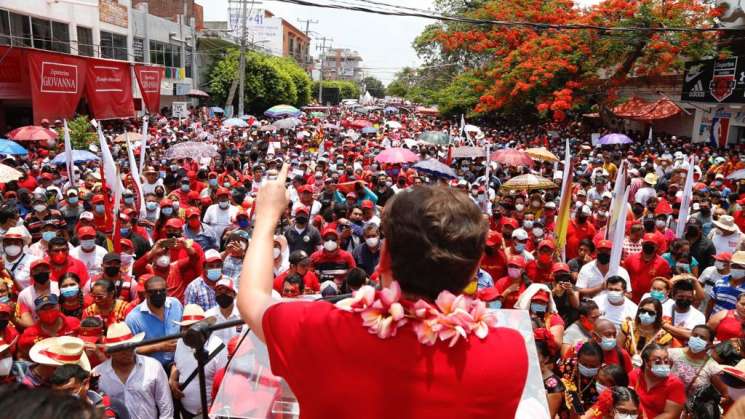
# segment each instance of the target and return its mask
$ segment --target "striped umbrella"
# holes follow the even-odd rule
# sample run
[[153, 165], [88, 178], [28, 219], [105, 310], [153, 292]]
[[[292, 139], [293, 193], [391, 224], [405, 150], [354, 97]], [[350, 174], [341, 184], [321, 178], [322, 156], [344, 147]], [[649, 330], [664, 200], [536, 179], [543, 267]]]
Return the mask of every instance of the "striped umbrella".
[[302, 112], [293, 106], [283, 104], [281, 105], [277, 105], [270, 108], [264, 113], [266, 117], [267, 116], [271, 118], [290, 117], [299, 117]]
[[526, 174], [524, 175], [520, 175], [510, 179], [501, 186], [502, 189], [511, 190], [531, 190], [542, 189], [559, 188], [556, 184], [549, 179], [539, 176], [531, 174]]
[[23, 126], [10, 131], [7, 135], [8, 138], [17, 141], [40, 141], [58, 139], [58, 134], [53, 130], [39, 126]]

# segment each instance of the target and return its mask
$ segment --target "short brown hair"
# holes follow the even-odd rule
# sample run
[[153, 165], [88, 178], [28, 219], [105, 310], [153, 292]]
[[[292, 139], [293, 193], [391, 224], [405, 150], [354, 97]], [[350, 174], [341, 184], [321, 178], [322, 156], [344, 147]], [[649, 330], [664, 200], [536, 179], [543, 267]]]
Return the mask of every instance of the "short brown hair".
[[483, 254], [488, 226], [478, 207], [462, 190], [440, 186], [415, 186], [397, 193], [387, 204], [383, 214], [381, 227], [391, 259], [391, 269], [394, 277], [399, 283], [403, 291], [435, 299], [443, 289], [458, 294], [473, 280], [472, 275]]

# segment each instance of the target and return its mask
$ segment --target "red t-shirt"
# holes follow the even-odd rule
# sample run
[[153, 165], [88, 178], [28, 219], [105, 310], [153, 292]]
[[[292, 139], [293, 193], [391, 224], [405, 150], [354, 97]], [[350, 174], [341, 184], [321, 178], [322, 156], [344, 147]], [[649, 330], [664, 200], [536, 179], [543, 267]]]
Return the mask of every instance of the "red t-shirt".
[[[625, 349], [619, 348], [618, 349], [614, 348], [609, 351], [603, 351], [603, 360], [605, 364], [612, 365], [618, 365], [623, 367], [627, 375], [633, 370], [633, 366], [631, 362], [631, 359], [628, 353]], [[619, 350], [623, 359], [623, 364], [622, 366], [618, 358], [618, 354]]]
[[505, 328], [491, 329], [484, 340], [470, 334], [467, 342], [460, 341], [448, 349], [448, 342], [438, 341], [433, 347], [419, 343], [410, 323], [402, 326], [394, 338], [381, 339], [364, 328], [359, 314], [342, 311], [327, 303], [301, 302], [283, 302], [271, 306], [263, 316], [263, 325], [273, 373], [286, 379], [298, 400], [304, 419], [334, 418], [376, 419], [383, 418], [436, 419], [513, 418], [526, 381], [528, 365], [525, 341], [516, 330]]
[[[27, 354], [30, 349], [36, 342], [52, 336], [49, 335], [42, 330], [38, 323], [37, 323], [25, 329], [18, 341], [18, 348], [22, 354]], [[79, 330], [80, 320], [74, 317], [66, 316], [62, 316], [63, 320], [63, 324], [60, 330], [58, 331], [57, 336], [76, 336]]]
[[89, 280], [89, 276], [86, 265], [78, 259], [68, 255], [66, 263], [63, 265], [55, 265], [47, 256], [46, 260], [50, 263], [50, 280], [57, 281], [67, 272], [74, 272], [80, 279], [80, 288], [83, 289], [87, 284]]
[[526, 273], [530, 280], [537, 283], [542, 283], [547, 284], [552, 282], [551, 274], [552, 264], [547, 265], [549, 266], [542, 267], [537, 261], [533, 260], [526, 264]]
[[[506, 309], [512, 309], [514, 306], [520, 295], [524, 292], [527, 287], [521, 279], [518, 291], [512, 293], [502, 300], [502, 307]], [[504, 294], [504, 291], [511, 285], [513, 280], [507, 276], [505, 276], [497, 280], [494, 287], [501, 293], [499, 294]]]
[[589, 221], [589, 220], [582, 225], [578, 225], [575, 220], [571, 220], [567, 230], [565, 252], [566, 250], [566, 261], [577, 257], [579, 248], [579, 244], [581, 240], [586, 239], [592, 240], [596, 233], [596, 229]]
[[491, 255], [484, 254], [482, 258], [480, 267], [486, 271], [493, 278], [500, 278], [507, 275], [507, 259], [503, 249], [499, 248], [500, 249], [494, 249], [494, 253]]
[[[312, 270], [308, 270], [303, 277], [304, 286], [306, 290], [311, 290], [315, 292], [320, 292], [320, 284], [316, 275]], [[282, 291], [284, 281], [288, 275], [288, 271], [286, 271], [275, 277], [273, 285], [274, 290], [281, 293]]]
[[660, 276], [669, 278], [671, 273], [669, 265], [661, 256], [655, 255], [653, 259], [649, 262], [643, 261], [643, 253], [636, 253], [625, 258], [622, 262], [623, 267], [627, 270], [631, 281], [632, 289], [632, 300], [638, 304], [644, 294], [649, 292], [653, 279]]
[[640, 377], [641, 371], [637, 368], [629, 374], [629, 386], [635, 390], [639, 397], [640, 401], [640, 407], [646, 418], [654, 418], [663, 413], [667, 400], [682, 405], [686, 402], [685, 386], [681, 380], [675, 374], [670, 374], [667, 379], [655, 385], [651, 388], [647, 388], [646, 380]]
[[314, 268], [321, 280], [326, 280], [334, 278], [345, 278], [348, 271], [357, 266], [353, 257], [349, 252], [342, 250], [337, 250], [333, 252], [328, 252], [322, 249], [315, 252], [310, 256], [311, 266]]

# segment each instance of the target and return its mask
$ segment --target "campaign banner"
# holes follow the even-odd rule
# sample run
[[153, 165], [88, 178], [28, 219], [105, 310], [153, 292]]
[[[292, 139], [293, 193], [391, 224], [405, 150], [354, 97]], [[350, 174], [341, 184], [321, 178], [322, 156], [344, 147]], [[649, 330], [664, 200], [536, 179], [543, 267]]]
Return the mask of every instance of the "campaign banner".
[[164, 73], [164, 67], [141, 65], [137, 64], [134, 68], [137, 81], [147, 110], [151, 113], [157, 113], [160, 108], [160, 88]]
[[745, 103], [745, 57], [732, 57], [721, 60], [706, 60], [686, 63], [681, 96], [682, 101], [721, 103]]
[[126, 118], [134, 116], [134, 107], [132, 93], [132, 84], [129, 64], [125, 62], [96, 59], [88, 59], [86, 74], [86, 97], [90, 105], [91, 111], [96, 119], [105, 119]]
[[70, 55], [30, 50], [26, 50], [26, 54], [35, 124], [39, 124], [43, 118], [54, 119], [71, 118], [74, 114], [80, 99], [84, 92], [87, 63], [85, 59]]
[[27, 99], [31, 97], [26, 60], [23, 54], [23, 49], [0, 46], [0, 57], [2, 57], [2, 65], [0, 65], [0, 99]]

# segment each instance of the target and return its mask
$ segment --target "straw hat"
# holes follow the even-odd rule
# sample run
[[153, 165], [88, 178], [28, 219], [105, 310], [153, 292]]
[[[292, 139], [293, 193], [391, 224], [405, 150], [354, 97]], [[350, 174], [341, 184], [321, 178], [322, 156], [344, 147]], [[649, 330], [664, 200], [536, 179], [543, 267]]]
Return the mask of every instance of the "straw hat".
[[726, 374], [741, 381], [745, 384], [745, 359], [738, 362], [734, 367], [725, 367], [722, 369], [722, 373]]
[[[194, 304], [187, 304], [184, 308], [181, 321], [174, 321], [174, 323], [183, 326], [189, 326], [200, 321], [207, 319], [204, 311], [200, 305]], [[210, 317], [208, 320], [214, 321], [214, 317]]]
[[76, 337], [66, 336], [61, 336], [44, 339], [38, 342], [30, 349], [29, 356], [32, 361], [41, 365], [58, 366], [68, 364], [77, 364], [87, 371], [91, 370], [90, 362], [84, 351], [84, 341]]
[[658, 178], [658, 176], [656, 174], [652, 173], [648, 173], [644, 178], [644, 182], [648, 184], [653, 186], [657, 184]]
[[728, 232], [735, 232], [738, 228], [734, 221], [733, 217], [729, 215], [722, 215], [716, 220], [712, 222], [716, 227]]
[[134, 336], [127, 324], [123, 322], [112, 323], [108, 328], [104, 342], [105, 347], [110, 347], [127, 343], [141, 342], [145, 336], [145, 332], [141, 332], [135, 335]]

